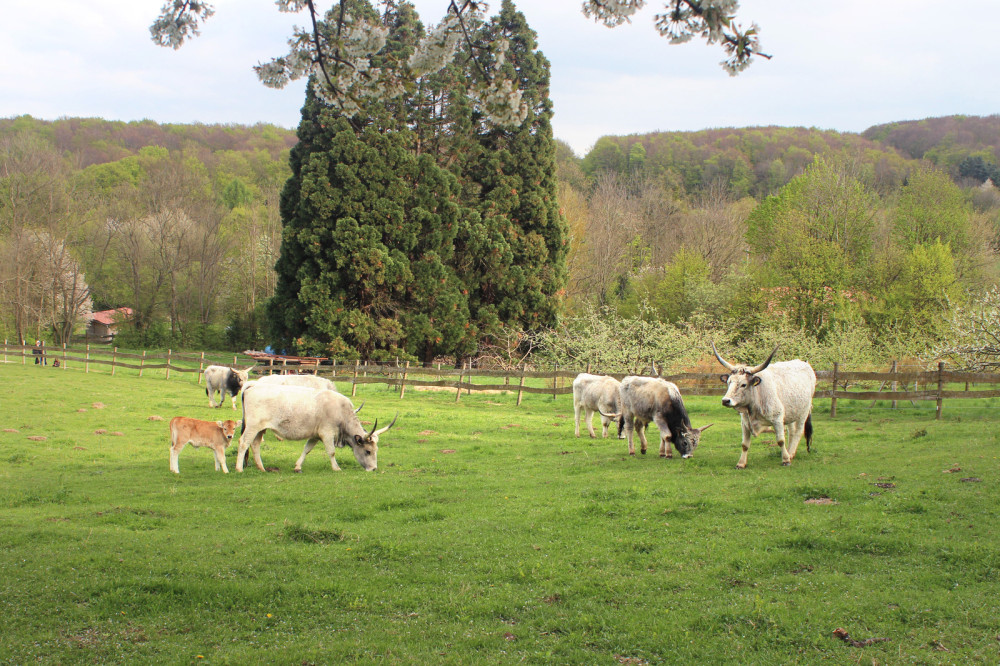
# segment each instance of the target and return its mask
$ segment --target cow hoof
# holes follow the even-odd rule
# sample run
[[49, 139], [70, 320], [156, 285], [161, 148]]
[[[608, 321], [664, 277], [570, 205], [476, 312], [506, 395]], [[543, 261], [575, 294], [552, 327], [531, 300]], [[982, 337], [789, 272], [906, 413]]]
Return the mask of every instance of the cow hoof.
[[642, 450], [639, 452], [643, 455], [646, 455], [646, 450]]
[[782, 464], [782, 466], [790, 466], [791, 462], [789, 461], [783, 461]]
[[745, 469], [745, 465], [739, 465], [739, 463], [736, 467], [736, 469], [740, 470]]
[[635, 453], [630, 451], [629, 456], [634, 457], [635, 455]]
[[293, 469], [293, 473], [300, 473], [303, 471], [300, 469]]
[[659, 457], [663, 458], [667, 458], [670, 457], [665, 454], [659, 454]]

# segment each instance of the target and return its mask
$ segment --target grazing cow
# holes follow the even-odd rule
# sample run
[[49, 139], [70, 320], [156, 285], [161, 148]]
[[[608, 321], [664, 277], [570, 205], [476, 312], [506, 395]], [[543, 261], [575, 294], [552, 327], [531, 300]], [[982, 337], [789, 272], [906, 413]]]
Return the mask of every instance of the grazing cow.
[[[624, 438], [624, 418], [621, 413], [619, 390], [620, 382], [613, 377], [596, 375], [581, 372], [573, 381], [573, 397], [576, 437], [580, 437], [580, 416], [583, 409], [586, 426], [591, 438], [596, 438], [592, 423], [593, 413], [598, 412], [601, 416], [603, 439], [608, 436], [609, 426], [612, 422], [617, 421], [619, 439]], [[618, 414], [617, 420], [605, 414], [614, 413]]]
[[[205, 368], [203, 372], [206, 384], [206, 390], [211, 408], [222, 407], [227, 391], [232, 397], [232, 408], [236, 410], [236, 400], [244, 383], [248, 382], [250, 368], [243, 370], [237, 370], [224, 366], [211, 365]], [[219, 405], [214, 404], [214, 396], [217, 390], [220, 394]]]
[[[717, 359], [730, 372], [719, 377], [729, 387], [721, 402], [724, 406], [736, 409], [741, 414], [742, 434], [742, 453], [737, 464], [738, 469], [745, 468], [752, 434], [758, 435], [769, 427], [773, 429], [781, 451], [783, 465], [789, 465], [794, 457], [803, 433], [806, 439], [807, 451], [811, 451], [812, 427], [811, 419], [812, 399], [815, 392], [816, 374], [807, 362], [799, 360], [771, 363], [778, 346], [763, 363], [754, 367], [730, 364], [721, 357], [713, 342], [712, 349]], [[786, 449], [785, 425], [789, 426], [789, 444]]]
[[189, 443], [195, 447], [209, 447], [213, 449], [215, 460], [215, 470], [228, 473], [225, 457], [225, 450], [233, 438], [238, 423], [232, 420], [220, 421], [205, 421], [184, 417], [174, 417], [169, 424], [171, 438], [170, 461], [170, 471], [179, 474], [178, 457], [182, 449]]
[[260, 456], [260, 445], [265, 431], [271, 430], [283, 440], [306, 440], [302, 455], [297, 460], [293, 471], [300, 472], [305, 457], [319, 441], [323, 442], [333, 470], [340, 470], [334, 455], [337, 447], [350, 446], [360, 466], [367, 471], [376, 470], [379, 435], [390, 429], [397, 419], [382, 429], [377, 429], [377, 419], [371, 431], [366, 433], [349, 399], [336, 391], [310, 389], [305, 387], [258, 384], [248, 388], [243, 395], [243, 425], [237, 453], [237, 471], [243, 471], [243, 456], [248, 447], [252, 448], [256, 467], [265, 472]]
[[265, 375], [255, 380], [254, 383], [262, 385], [275, 385], [298, 386], [316, 389], [337, 391], [335, 384], [330, 380], [319, 376], [306, 374], [291, 374], [289, 375]]
[[675, 384], [659, 378], [636, 376], [628, 376], [623, 379], [619, 390], [629, 455], [635, 455], [633, 432], [638, 432], [642, 454], [646, 454], [647, 444], [645, 436], [646, 426], [651, 422], [655, 423], [660, 432], [659, 457], [672, 458], [672, 453], [668, 441], [672, 443], [684, 459], [692, 456], [700, 441], [701, 434], [713, 424], [697, 428], [692, 427], [679, 390]]

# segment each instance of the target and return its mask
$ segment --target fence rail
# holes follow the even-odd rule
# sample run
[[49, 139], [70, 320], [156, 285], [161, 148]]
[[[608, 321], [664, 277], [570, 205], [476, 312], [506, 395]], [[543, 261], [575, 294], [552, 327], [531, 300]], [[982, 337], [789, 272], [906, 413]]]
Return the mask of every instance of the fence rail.
[[[164, 371], [167, 379], [171, 372], [186, 374], [198, 373], [198, 384], [205, 366], [216, 365], [244, 368], [253, 366], [258, 375], [298, 371], [325, 376], [343, 384], [350, 380], [352, 397], [358, 385], [381, 384], [397, 388], [402, 399], [407, 387], [455, 390], [456, 402], [465, 393], [502, 391], [516, 393], [519, 406], [523, 394], [540, 394], [554, 397], [572, 394], [571, 380], [583, 371], [555, 367], [545, 370], [524, 366], [514, 371], [485, 368], [414, 365], [403, 363], [340, 362], [333, 360], [329, 365], [297, 364], [292, 360], [264, 363], [244, 354], [229, 355], [168, 351], [164, 353], [124, 352], [115, 347], [36, 347], [26, 344], [11, 344], [5, 339], [2, 355], [3, 364], [36, 362], [99, 373], [98, 367], [109, 367], [112, 375], [119, 369], [138, 371], [140, 377], [147, 371]], [[838, 400], [891, 401], [894, 408], [897, 401], [937, 401], [936, 417], [941, 418], [944, 400], [998, 398], [1000, 394], [1000, 373], [946, 371], [941, 363], [936, 370], [900, 370], [894, 361], [889, 372], [843, 371], [836, 362], [833, 369], [816, 371], [817, 380], [827, 385], [817, 390], [814, 398], [831, 399], [831, 416], [835, 416]], [[715, 372], [681, 372], [659, 376], [680, 386], [685, 395], [724, 396], [725, 389]], [[993, 385], [990, 389], [969, 389], [976, 384]], [[605, 373], [620, 380], [629, 373]], [[954, 390], [947, 385], [964, 384], [966, 390]], [[863, 385], [881, 383], [877, 391]], [[484, 378], [504, 381], [483, 382]]]

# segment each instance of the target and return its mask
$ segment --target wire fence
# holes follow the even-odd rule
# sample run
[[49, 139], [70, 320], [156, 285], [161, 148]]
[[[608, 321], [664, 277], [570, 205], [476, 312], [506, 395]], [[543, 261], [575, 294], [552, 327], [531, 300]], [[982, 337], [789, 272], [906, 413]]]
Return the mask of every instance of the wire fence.
[[[352, 397], [360, 384], [384, 384], [404, 398], [407, 388], [430, 390], [453, 391], [457, 403], [464, 393], [504, 391], [517, 394], [516, 404], [520, 406], [524, 394], [550, 395], [554, 398], [572, 393], [572, 380], [581, 372], [593, 372], [621, 379], [629, 373], [600, 373], [590, 368], [560, 368], [558, 364], [544, 370], [524, 363], [516, 370], [473, 367], [471, 363], [449, 367], [441, 363], [412, 365], [408, 362], [379, 363], [355, 361], [320, 360], [316, 358], [272, 357], [265, 360], [245, 354], [226, 354], [203, 352], [128, 352], [104, 346], [60, 347], [11, 344], [5, 339], [2, 354], [3, 363], [51, 365], [62, 370], [70, 369], [115, 374], [122, 371], [141, 376], [190, 376], [196, 373], [199, 385], [206, 366], [217, 365], [243, 369], [250, 368], [258, 375], [296, 373], [316, 374], [340, 382], [341, 388], [350, 380]], [[902, 366], [893, 360], [889, 372], [849, 371], [834, 362], [832, 370], [816, 370], [818, 385], [814, 398], [831, 400], [830, 415], [835, 418], [839, 400], [871, 401], [889, 401], [894, 409], [899, 401], [935, 401], [936, 417], [940, 420], [945, 400], [1000, 398], [1000, 374], [960, 372], [945, 369], [944, 362], [931, 371], [919, 366]], [[690, 372], [664, 373], [652, 361], [644, 374], [656, 376], [677, 384], [685, 395], [722, 396], [726, 392], [716, 372]]]

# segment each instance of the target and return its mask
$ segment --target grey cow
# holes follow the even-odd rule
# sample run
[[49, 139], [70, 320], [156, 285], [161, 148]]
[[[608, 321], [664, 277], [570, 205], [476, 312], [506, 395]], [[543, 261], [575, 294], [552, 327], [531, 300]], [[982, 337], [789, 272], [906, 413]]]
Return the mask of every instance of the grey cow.
[[[777, 350], [777, 346], [763, 363], [757, 366], [735, 365], [723, 360], [712, 342], [712, 349], [717, 359], [730, 372], [719, 377], [728, 386], [722, 405], [736, 409], [741, 414], [742, 434], [742, 452], [737, 465], [738, 470], [746, 467], [751, 438], [772, 427], [781, 451], [783, 465], [789, 465], [794, 457], [801, 439], [805, 434], [807, 451], [811, 451], [812, 429], [811, 417], [812, 401], [815, 392], [816, 374], [807, 362], [799, 360], [771, 363]], [[785, 425], [789, 428], [789, 441], [786, 449]]]
[[292, 386], [273, 386], [257, 384], [248, 388], [243, 395], [243, 424], [237, 452], [237, 471], [243, 471], [244, 462], [243, 457], [248, 448], [252, 449], [257, 468], [265, 472], [260, 456], [260, 445], [266, 430], [272, 430], [279, 438], [287, 440], [306, 440], [302, 454], [296, 462], [293, 471], [299, 472], [306, 456], [319, 441], [323, 442], [333, 470], [341, 470], [335, 458], [336, 447], [350, 446], [359, 465], [368, 472], [377, 469], [378, 436], [393, 427], [396, 419], [386, 427], [379, 429], [377, 419], [370, 433], [365, 431], [350, 400], [345, 396], [334, 391]]
[[[237, 370], [224, 366], [212, 365], [205, 368], [203, 372], [206, 385], [206, 390], [211, 408], [222, 407], [227, 391], [232, 397], [232, 408], [236, 410], [236, 400], [243, 386], [249, 379], [249, 372], [253, 367], [243, 370]], [[214, 394], [218, 391], [220, 395], [219, 403], [215, 405]]]
[[[575, 436], [580, 437], [580, 419], [582, 410], [587, 429], [591, 438], [597, 438], [591, 421], [595, 412], [601, 414], [602, 430], [602, 437], [607, 438], [610, 424], [617, 421], [619, 439], [624, 438], [624, 420], [621, 414], [620, 397], [619, 392], [620, 382], [614, 377], [581, 373], [573, 381], [573, 396], [575, 427]], [[607, 415], [617, 413], [617, 418]]]
[[642, 454], [646, 454], [647, 444], [644, 431], [650, 422], [655, 423], [660, 432], [659, 457], [672, 458], [672, 453], [669, 445], [671, 441], [683, 458], [690, 458], [699, 444], [702, 432], [714, 424], [710, 424], [699, 428], [693, 428], [682, 399], [681, 393], [676, 385], [660, 378], [636, 376], [628, 376], [623, 379], [619, 390], [629, 454], [635, 456], [633, 432], [638, 432]]

